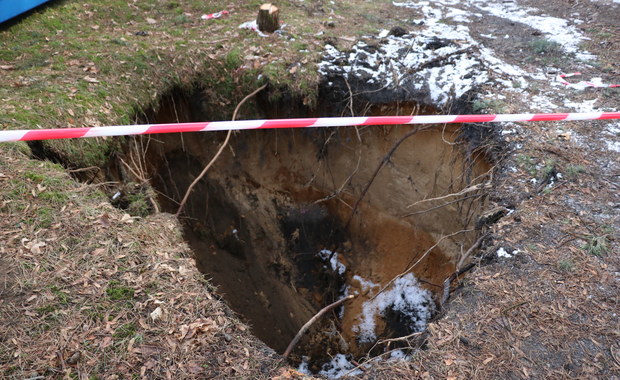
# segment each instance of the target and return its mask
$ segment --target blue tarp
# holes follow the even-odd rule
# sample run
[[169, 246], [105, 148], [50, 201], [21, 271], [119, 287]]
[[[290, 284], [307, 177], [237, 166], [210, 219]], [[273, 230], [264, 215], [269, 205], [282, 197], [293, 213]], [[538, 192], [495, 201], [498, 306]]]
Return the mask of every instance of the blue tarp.
[[37, 6], [49, 1], [50, 0], [0, 0], [0, 23], [1, 23], [21, 14]]

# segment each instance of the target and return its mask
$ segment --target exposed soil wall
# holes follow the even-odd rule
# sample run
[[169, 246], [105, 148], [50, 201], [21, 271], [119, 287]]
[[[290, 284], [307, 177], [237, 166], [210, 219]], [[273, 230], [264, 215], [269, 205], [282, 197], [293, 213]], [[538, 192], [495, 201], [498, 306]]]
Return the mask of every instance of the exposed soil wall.
[[[461, 255], [476, 239], [474, 224], [484, 202], [482, 196], [474, 191], [462, 195], [450, 196], [487, 178], [490, 167], [481, 152], [464, 153], [459, 126], [378, 126], [359, 128], [251, 131], [236, 132], [222, 155], [194, 189], [184, 210], [184, 233], [195, 253], [198, 268], [210, 278], [233, 309], [250, 322], [256, 335], [277, 351], [282, 352], [300, 327], [321, 308], [348, 293], [358, 296], [316, 325], [302, 341], [295, 352], [318, 362], [341, 352], [363, 355], [371, 344], [360, 340], [359, 331], [364, 304], [375, 297], [378, 287], [411, 270], [424, 289], [434, 293], [441, 290], [443, 281], [454, 272]], [[150, 181], [158, 193], [158, 201], [166, 211], [175, 212], [188, 186], [212, 158], [225, 137], [223, 133], [141, 136], [130, 154], [144, 156]], [[197, 111], [196, 100], [168, 102], [153, 114], [154, 121], [161, 122], [192, 119]], [[283, 103], [267, 109], [265, 96], [256, 108], [266, 110], [258, 117], [306, 116], [311, 112], [293, 102], [288, 108]], [[377, 337], [392, 337], [408, 332], [396, 318], [376, 317]], [[388, 115], [421, 112], [411, 103], [368, 106], [370, 115]], [[376, 284], [369, 289], [360, 279]], [[416, 127], [417, 133], [407, 136]]]

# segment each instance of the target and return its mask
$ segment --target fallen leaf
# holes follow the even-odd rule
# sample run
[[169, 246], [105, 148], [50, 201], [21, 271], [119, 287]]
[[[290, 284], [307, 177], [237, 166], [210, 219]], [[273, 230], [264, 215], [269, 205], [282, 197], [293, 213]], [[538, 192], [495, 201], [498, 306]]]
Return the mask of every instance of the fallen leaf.
[[35, 254], [39, 254], [43, 251], [41, 251], [41, 247], [47, 246], [45, 242], [38, 242], [31, 245], [30, 248], [31, 253]]
[[13, 70], [14, 68], [14, 66], [12, 65], [0, 65], [0, 69], [3, 70]]
[[154, 19], [150, 18], [146, 18], [147, 23], [151, 24], [155, 24], [158, 22]]
[[85, 76], [83, 79], [87, 82], [92, 83], [100, 83], [98, 82], [100, 81], [95, 78], [89, 76]]
[[103, 339], [101, 346], [101, 348], [105, 348], [111, 345], [113, 341], [112, 339], [113, 338], [108, 336]]
[[163, 310], [158, 306], [154, 311], [150, 313], [150, 316], [153, 321], [156, 321], [160, 319], [163, 315]]

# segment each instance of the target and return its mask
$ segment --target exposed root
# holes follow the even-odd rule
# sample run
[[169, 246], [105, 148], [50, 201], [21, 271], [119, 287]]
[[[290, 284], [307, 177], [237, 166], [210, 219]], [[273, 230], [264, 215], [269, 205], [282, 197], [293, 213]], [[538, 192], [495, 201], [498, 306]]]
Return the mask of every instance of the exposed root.
[[[195, 180], [191, 183], [186, 192], [183, 198], [175, 215], [178, 217], [182, 211], [186, 202], [193, 189], [198, 182], [202, 179], [209, 169], [215, 162], [219, 157], [227, 145], [230, 139], [233, 130], [229, 130], [226, 137], [224, 141], [217, 152], [213, 158], [205, 167]], [[233, 122], [234, 121], [241, 106], [249, 99], [267, 87], [267, 84], [265, 84], [256, 90], [242, 99], [235, 109], [232, 118]]]

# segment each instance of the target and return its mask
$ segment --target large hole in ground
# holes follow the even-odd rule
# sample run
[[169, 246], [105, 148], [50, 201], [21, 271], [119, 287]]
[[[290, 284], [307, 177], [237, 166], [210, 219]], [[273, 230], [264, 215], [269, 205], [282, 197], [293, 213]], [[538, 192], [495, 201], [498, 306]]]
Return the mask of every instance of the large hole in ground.
[[[357, 295], [354, 299], [335, 309], [312, 326], [293, 351], [293, 362], [303, 361], [315, 372], [339, 353], [359, 358], [374, 350], [375, 354], [386, 350], [376, 341], [407, 335], [423, 329], [442, 293], [444, 280], [454, 273], [462, 255], [476, 240], [475, 222], [484, 204], [484, 193], [474, 186], [488, 180], [490, 166], [481, 150], [466, 141], [467, 130], [459, 126], [384, 126], [313, 129], [270, 130], [235, 132], [227, 148], [192, 192], [182, 215], [185, 236], [195, 253], [197, 266], [219, 288], [219, 292], [232, 308], [251, 324], [254, 334], [281, 354], [303, 324], [325, 306], [347, 294]], [[142, 156], [148, 165], [149, 176], [164, 210], [175, 213], [187, 188], [212, 158], [224, 139], [225, 132], [141, 137], [129, 144], [128, 155]], [[196, 116], [196, 101], [174, 95], [149, 117], [151, 122], [185, 121], [198, 118], [209, 119], [209, 115]], [[254, 104], [255, 116], [274, 117], [307, 116], [312, 113], [296, 103], [273, 105], [263, 96]], [[435, 113], [431, 108], [421, 110], [413, 103], [373, 104], [366, 108], [371, 115]], [[334, 109], [326, 104], [317, 109]]]

